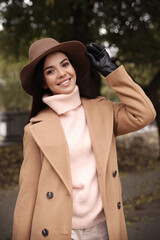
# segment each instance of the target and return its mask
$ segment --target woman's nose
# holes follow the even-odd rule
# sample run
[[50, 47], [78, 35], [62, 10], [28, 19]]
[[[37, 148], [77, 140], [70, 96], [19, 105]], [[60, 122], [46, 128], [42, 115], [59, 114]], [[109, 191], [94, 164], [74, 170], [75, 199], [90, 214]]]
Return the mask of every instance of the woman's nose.
[[63, 77], [65, 75], [65, 71], [63, 69], [59, 69], [58, 72], [58, 77]]

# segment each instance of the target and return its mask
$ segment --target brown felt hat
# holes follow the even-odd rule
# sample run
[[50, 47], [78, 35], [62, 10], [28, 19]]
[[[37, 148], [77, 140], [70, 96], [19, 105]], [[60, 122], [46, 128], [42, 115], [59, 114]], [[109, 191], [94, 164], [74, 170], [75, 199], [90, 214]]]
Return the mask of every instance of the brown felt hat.
[[43, 57], [51, 53], [56, 52], [61, 52], [66, 53], [75, 69], [77, 77], [77, 81], [80, 81], [85, 77], [89, 70], [90, 65], [90, 61], [88, 57], [84, 54], [87, 52], [87, 47], [86, 49], [85, 45], [78, 41], [68, 41], [60, 43], [54, 39], [50, 38], [46, 38], [35, 41], [30, 47], [29, 50], [29, 57], [30, 63], [23, 67], [23, 68], [20, 73], [20, 77], [22, 86], [25, 91], [32, 96], [33, 92], [33, 85], [35, 70], [38, 63]]

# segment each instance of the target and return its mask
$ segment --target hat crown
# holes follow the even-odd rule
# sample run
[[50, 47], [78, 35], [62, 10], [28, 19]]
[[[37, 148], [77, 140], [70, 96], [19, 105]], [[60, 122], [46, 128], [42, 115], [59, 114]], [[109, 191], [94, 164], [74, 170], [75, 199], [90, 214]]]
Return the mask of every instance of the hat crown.
[[31, 45], [29, 49], [29, 58], [30, 62], [31, 62], [37, 58], [50, 49], [60, 44], [59, 42], [54, 39], [50, 38], [44, 38], [46, 39], [42, 39], [38, 40]]

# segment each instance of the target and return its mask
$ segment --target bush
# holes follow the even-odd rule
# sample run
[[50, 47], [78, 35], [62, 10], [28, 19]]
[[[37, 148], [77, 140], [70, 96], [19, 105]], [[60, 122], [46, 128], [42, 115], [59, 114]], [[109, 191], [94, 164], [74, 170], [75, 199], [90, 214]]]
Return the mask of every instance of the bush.
[[23, 157], [22, 152], [22, 145], [20, 144], [17, 145], [7, 146], [0, 147], [0, 170], [1, 168], [0, 175], [0, 189], [12, 189], [18, 185], [19, 177], [19, 171], [22, 161]]
[[157, 160], [158, 158], [159, 151], [158, 138], [158, 133], [156, 132], [147, 132], [143, 133], [133, 133], [118, 137], [116, 142], [117, 146], [118, 159], [119, 167], [121, 171], [130, 171], [141, 170], [145, 168], [152, 168]]

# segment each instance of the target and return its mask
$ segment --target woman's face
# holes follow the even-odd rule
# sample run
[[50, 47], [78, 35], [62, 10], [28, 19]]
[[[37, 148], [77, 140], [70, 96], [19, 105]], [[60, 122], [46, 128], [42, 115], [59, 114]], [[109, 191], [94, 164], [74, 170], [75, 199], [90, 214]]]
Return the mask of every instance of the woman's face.
[[44, 63], [44, 70], [43, 68], [44, 74], [44, 82], [43, 86], [45, 89], [48, 88], [54, 93], [52, 94], [67, 94], [73, 91], [74, 88], [76, 84], [76, 73], [70, 62], [68, 58], [64, 53], [60, 52], [54, 52], [56, 53], [52, 53], [47, 56]]

